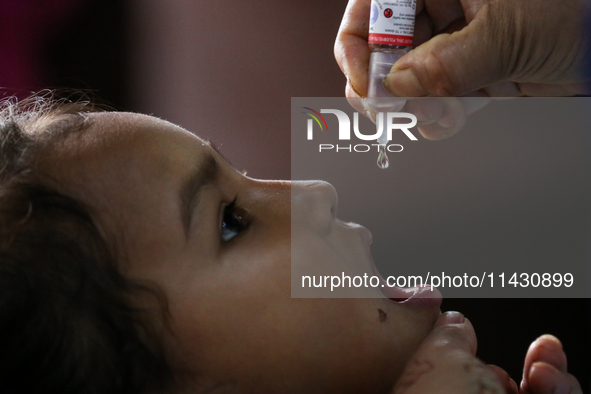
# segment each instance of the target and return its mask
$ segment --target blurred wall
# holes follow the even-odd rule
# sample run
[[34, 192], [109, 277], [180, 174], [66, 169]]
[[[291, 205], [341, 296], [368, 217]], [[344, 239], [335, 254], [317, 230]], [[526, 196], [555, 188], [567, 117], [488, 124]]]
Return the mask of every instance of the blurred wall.
[[347, 2], [341, 0], [261, 1], [243, 1], [231, 0], [203, 1], [133, 0], [130, 4], [130, 74], [129, 105], [133, 110], [160, 116], [220, 145], [222, 151], [239, 170], [247, 170], [250, 176], [262, 178], [290, 179], [290, 98], [300, 96], [343, 96], [345, 80], [334, 59], [333, 43]]

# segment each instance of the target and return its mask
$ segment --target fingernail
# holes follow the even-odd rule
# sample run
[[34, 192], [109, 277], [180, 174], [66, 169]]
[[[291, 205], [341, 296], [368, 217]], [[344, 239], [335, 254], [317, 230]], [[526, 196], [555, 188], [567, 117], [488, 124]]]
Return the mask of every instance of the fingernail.
[[376, 117], [375, 113], [372, 108], [368, 105], [368, 100], [365, 98], [362, 99], [362, 100], [364, 112], [364, 115], [370, 119], [374, 123], [376, 123]]
[[543, 360], [551, 360], [554, 355], [561, 354], [559, 353], [563, 351], [562, 350], [561, 346], [557, 344], [545, 343], [538, 347], [538, 357]]
[[537, 340], [543, 339], [547, 339], [551, 341], [556, 344], [556, 346], [562, 349], [562, 344], [560, 340], [556, 337], [554, 335], [548, 334], [543, 334], [545, 335], [541, 335]]
[[552, 335], [548, 334], [544, 334], [536, 339], [530, 346], [530, 349], [535, 349], [537, 355], [537, 359], [544, 360], [548, 361], [558, 357], [563, 350], [562, 344], [559, 339]]
[[441, 324], [462, 324], [465, 320], [465, 318], [463, 314], [459, 312], [455, 311], [448, 311], [443, 314], [440, 318], [441, 322]]
[[413, 72], [409, 69], [404, 69], [402, 70], [396, 70], [386, 75], [383, 81], [384, 87], [386, 90], [395, 96], [402, 97], [419, 97], [426, 96], [427, 93]]

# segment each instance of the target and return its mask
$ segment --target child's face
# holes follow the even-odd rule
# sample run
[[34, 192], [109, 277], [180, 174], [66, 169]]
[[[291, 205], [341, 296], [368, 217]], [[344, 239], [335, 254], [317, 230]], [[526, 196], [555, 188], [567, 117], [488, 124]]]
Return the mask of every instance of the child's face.
[[[165, 344], [174, 370], [184, 377], [183, 384], [202, 384], [218, 387], [221, 392], [386, 392], [399, 375], [405, 363], [432, 326], [439, 313], [438, 303], [401, 304], [385, 299], [292, 299], [290, 295], [291, 266], [348, 267], [363, 273], [369, 270], [368, 241], [359, 226], [338, 221], [332, 213], [336, 210], [336, 196], [329, 184], [318, 182], [261, 181], [249, 178], [238, 172], [206, 143], [178, 126], [147, 116], [122, 113], [89, 114], [93, 121], [89, 129], [57, 146], [42, 167], [70, 187], [70, 193], [86, 202], [98, 212], [101, 224], [118, 236], [126, 257], [120, 269], [128, 277], [148, 280], [160, 287], [168, 299], [172, 335], [167, 334]], [[234, 211], [227, 207], [235, 200]]]

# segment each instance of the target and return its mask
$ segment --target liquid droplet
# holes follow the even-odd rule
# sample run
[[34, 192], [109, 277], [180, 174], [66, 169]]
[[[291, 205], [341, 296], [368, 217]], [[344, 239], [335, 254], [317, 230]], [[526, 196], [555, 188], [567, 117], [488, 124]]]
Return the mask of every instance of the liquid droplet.
[[378, 167], [382, 169], [385, 169], [389, 167], [389, 160], [386, 152], [386, 148], [385, 145], [379, 145], [378, 150], [379, 148], [379, 152], [377, 162]]

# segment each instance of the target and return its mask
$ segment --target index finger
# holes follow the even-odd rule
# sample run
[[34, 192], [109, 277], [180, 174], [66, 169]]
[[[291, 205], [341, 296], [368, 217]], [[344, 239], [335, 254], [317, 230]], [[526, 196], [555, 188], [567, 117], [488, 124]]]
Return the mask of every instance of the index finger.
[[334, 52], [337, 63], [347, 78], [353, 89], [361, 96], [367, 96], [368, 78], [368, 71], [370, 52], [368, 45], [368, 32], [371, 0], [350, 0], [345, 11], [337, 36], [334, 48]]

